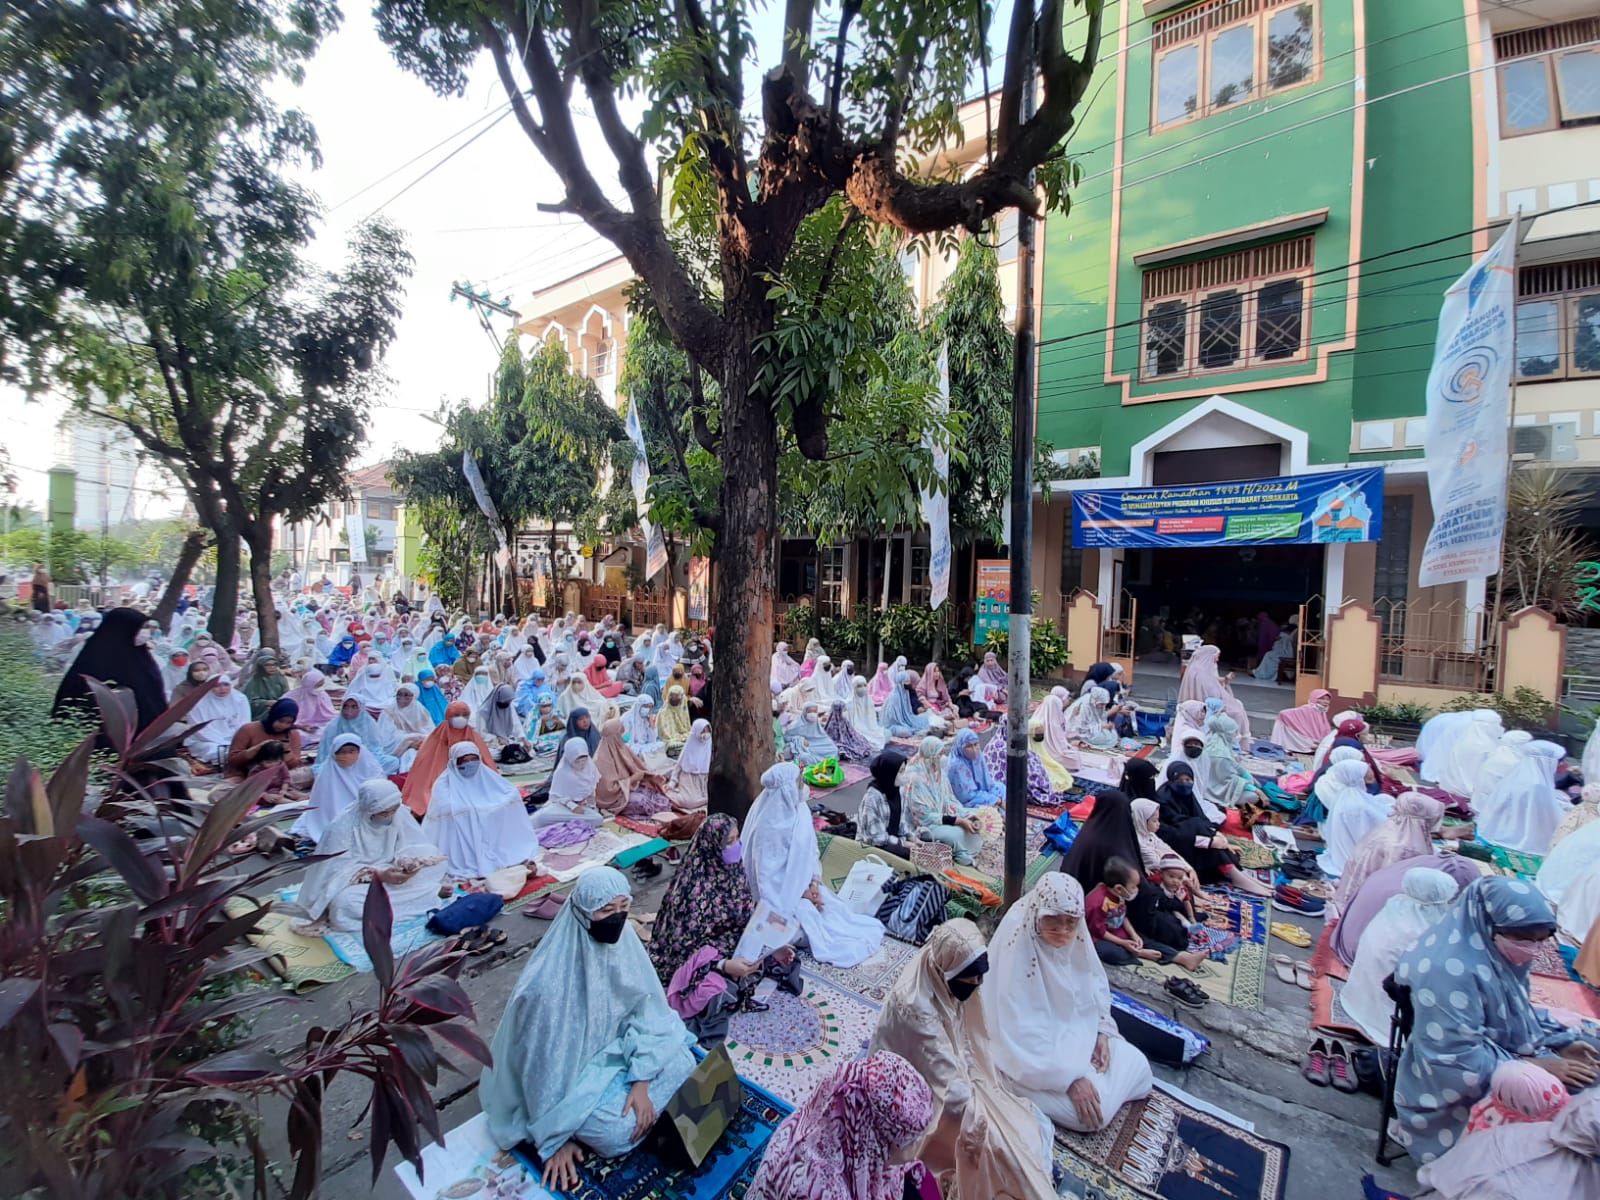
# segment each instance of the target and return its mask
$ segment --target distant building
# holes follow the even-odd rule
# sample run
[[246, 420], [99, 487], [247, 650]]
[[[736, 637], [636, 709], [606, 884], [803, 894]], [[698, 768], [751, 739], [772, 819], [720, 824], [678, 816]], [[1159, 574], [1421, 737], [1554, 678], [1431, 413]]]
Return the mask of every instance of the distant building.
[[118, 426], [73, 412], [66, 416], [57, 424], [53, 465], [76, 472], [74, 527], [91, 532], [141, 518], [150, 501], [161, 490], [154, 487], [156, 469], [142, 466], [132, 437]]
[[[348, 582], [353, 568], [367, 581], [380, 570], [392, 574], [398, 525], [398, 509], [403, 499], [388, 482], [388, 461], [352, 470], [347, 480], [348, 498], [325, 502], [312, 519], [279, 525], [274, 545], [289, 556], [293, 568], [314, 579], [326, 575], [338, 585]], [[360, 530], [364, 544], [364, 561], [352, 561], [351, 524]]]

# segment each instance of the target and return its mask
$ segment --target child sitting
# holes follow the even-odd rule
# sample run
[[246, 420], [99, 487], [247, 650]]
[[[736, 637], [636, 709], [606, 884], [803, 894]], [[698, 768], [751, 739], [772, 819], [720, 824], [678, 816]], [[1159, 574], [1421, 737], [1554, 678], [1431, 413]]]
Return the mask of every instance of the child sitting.
[[[1129, 911], [1130, 902], [1139, 902], [1139, 908], [1148, 915], [1156, 912], [1156, 889], [1146, 884], [1150, 891], [1141, 896], [1142, 882], [1139, 871], [1125, 859], [1113, 857], [1106, 863], [1102, 883], [1087, 896], [1085, 915], [1098, 958], [1107, 965], [1132, 965], [1142, 960], [1165, 964], [1174, 962], [1188, 970], [1195, 971], [1207, 956], [1198, 951], [1180, 950], [1176, 945], [1142, 936], [1134, 924]], [[1169, 916], [1165, 919], [1176, 926], [1176, 921]]]
[[1189, 867], [1185, 860], [1174, 852], [1168, 851], [1162, 855], [1159, 865], [1160, 884], [1164, 899], [1161, 905], [1162, 910], [1176, 913], [1191, 927], [1198, 924], [1193, 896], [1188, 885], [1189, 877]]

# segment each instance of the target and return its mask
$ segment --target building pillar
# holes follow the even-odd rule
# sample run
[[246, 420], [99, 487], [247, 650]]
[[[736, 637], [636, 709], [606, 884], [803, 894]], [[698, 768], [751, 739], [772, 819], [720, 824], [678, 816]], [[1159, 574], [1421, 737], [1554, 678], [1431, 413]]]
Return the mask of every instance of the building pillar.
[[1345, 588], [1346, 544], [1334, 542], [1327, 545], [1325, 551], [1323, 594], [1324, 598], [1324, 620], [1325, 624], [1345, 601]]
[[1102, 628], [1109, 628], [1115, 620], [1118, 611], [1117, 594], [1122, 578], [1122, 568], [1126, 553], [1123, 548], [1101, 549], [1099, 557], [1099, 574], [1097, 596], [1101, 609]]

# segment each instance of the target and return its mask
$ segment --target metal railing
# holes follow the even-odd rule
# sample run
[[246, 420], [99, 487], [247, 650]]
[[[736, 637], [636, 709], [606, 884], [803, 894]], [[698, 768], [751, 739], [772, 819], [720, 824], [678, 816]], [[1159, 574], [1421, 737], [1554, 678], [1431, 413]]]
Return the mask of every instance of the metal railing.
[[1389, 682], [1482, 692], [1493, 690], [1496, 650], [1488, 611], [1457, 602], [1426, 605], [1380, 597], [1374, 602], [1373, 611], [1380, 624], [1379, 653], [1379, 679]]

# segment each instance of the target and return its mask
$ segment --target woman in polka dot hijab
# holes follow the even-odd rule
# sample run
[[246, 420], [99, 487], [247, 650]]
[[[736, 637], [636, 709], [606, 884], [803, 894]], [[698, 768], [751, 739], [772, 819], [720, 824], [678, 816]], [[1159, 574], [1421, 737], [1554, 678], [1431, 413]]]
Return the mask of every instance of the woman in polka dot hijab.
[[1394, 975], [1399, 983], [1410, 986], [1417, 1019], [1401, 1060], [1395, 1090], [1399, 1138], [1420, 1166], [1438, 1158], [1461, 1138], [1474, 1104], [1489, 1091], [1491, 1078], [1501, 1064], [1514, 1059], [1531, 1060], [1572, 1088], [1589, 1085], [1600, 1075], [1600, 1043], [1562, 1026], [1531, 1004], [1528, 968], [1540, 944], [1554, 932], [1556, 922], [1550, 906], [1531, 884], [1507, 877], [1485, 876], [1464, 887], [1452, 913], [1401, 956]]

